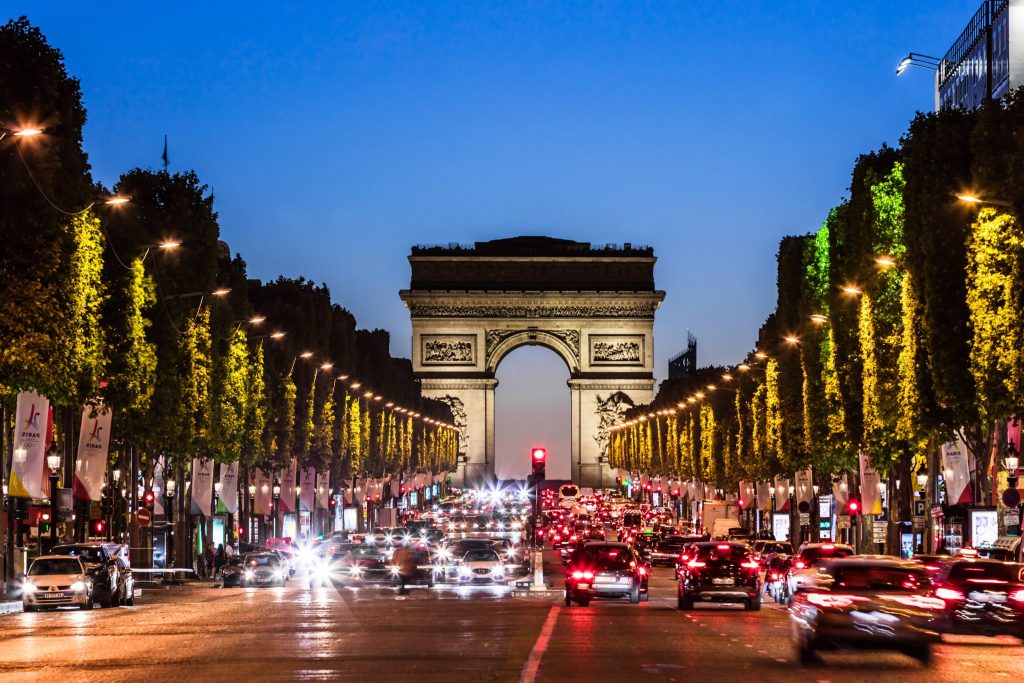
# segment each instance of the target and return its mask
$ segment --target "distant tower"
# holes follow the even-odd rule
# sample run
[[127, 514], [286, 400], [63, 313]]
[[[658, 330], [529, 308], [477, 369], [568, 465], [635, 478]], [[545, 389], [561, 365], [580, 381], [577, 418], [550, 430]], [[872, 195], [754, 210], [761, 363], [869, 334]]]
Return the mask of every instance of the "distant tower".
[[677, 379], [682, 378], [693, 372], [697, 366], [697, 339], [693, 334], [688, 331], [687, 336], [687, 346], [686, 350], [678, 354], [670, 359], [668, 365], [668, 375], [669, 379]]

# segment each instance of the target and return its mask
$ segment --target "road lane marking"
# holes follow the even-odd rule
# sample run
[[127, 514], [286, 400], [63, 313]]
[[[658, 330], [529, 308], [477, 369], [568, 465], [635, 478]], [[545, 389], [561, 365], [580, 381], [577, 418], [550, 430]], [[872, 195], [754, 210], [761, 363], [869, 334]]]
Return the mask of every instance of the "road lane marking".
[[537, 678], [541, 661], [549, 645], [552, 633], [561, 607], [556, 605], [551, 608], [521, 673], [520, 683], [534, 683]]

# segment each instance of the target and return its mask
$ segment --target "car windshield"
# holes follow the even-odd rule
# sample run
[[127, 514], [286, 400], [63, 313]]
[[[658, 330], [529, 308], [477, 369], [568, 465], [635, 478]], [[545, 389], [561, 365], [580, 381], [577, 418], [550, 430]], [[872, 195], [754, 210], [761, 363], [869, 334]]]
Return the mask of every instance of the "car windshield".
[[685, 537], [670, 537], [664, 539], [658, 543], [657, 547], [660, 549], [669, 550], [675, 550], [680, 548], [688, 542]]
[[276, 555], [268, 555], [254, 555], [250, 556], [246, 559], [246, 563], [251, 566], [276, 566], [280, 563]]
[[749, 555], [747, 548], [741, 545], [723, 543], [719, 544], [704, 545], [698, 547], [698, 559], [706, 561], [721, 561], [742, 562], [747, 560]]
[[814, 566], [820, 561], [826, 559], [845, 558], [854, 554], [850, 548], [835, 546], [818, 546], [803, 549], [800, 554], [800, 560], [808, 567]]
[[379, 560], [384, 556], [381, 552], [375, 548], [369, 547], [361, 547], [355, 548], [351, 551], [350, 557], [357, 560]]
[[73, 558], [51, 558], [47, 559], [38, 559], [33, 562], [28, 573], [29, 576], [80, 574], [82, 571], [79, 561]]
[[492, 550], [477, 549], [468, 551], [464, 557], [464, 562], [478, 562], [499, 561], [499, 558], [496, 552]]
[[1008, 564], [997, 562], [957, 562], [950, 567], [948, 579], [954, 581], [965, 581], [969, 583], [988, 583], [1018, 581], [1022, 580], [1021, 576], [1022, 572], [1020, 565]]
[[578, 552], [573, 564], [580, 564], [601, 569], [616, 569], [627, 568], [633, 560], [632, 554], [625, 548], [617, 546], [588, 546]]
[[68, 546], [57, 546], [53, 548], [52, 553], [58, 555], [69, 555], [79, 557], [83, 562], [97, 564], [104, 562], [104, 556], [101, 548], [95, 547], [66, 545]]
[[926, 571], [915, 569], [870, 566], [866, 567], [857, 566], [836, 568], [832, 573], [835, 578], [835, 586], [852, 590], [859, 589], [877, 591], [915, 591], [930, 584]]
[[623, 526], [640, 526], [642, 523], [642, 516], [638, 513], [632, 512], [630, 513], [626, 513], [623, 518]]

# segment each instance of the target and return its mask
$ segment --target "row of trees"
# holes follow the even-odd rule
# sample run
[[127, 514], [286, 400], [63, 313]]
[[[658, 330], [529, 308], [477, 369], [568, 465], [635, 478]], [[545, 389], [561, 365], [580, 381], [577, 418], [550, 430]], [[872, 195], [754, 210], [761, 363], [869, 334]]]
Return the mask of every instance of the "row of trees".
[[910, 482], [939, 444], [959, 435], [976, 458], [979, 487], [988, 502], [998, 458], [1020, 444], [1007, 444], [1005, 426], [1024, 407], [1024, 236], [1019, 219], [1024, 208], [1024, 93], [1020, 91], [975, 111], [948, 110], [915, 116], [898, 149], [884, 147], [856, 159], [848, 198], [831, 210], [816, 233], [783, 238], [778, 249], [777, 307], [761, 328], [756, 349], [742, 363], [730, 368], [704, 368], [683, 380], [664, 382], [654, 403], [631, 410], [610, 441], [610, 464], [631, 471], [705, 481], [730, 491], [742, 480], [759, 481], [812, 467], [823, 487], [841, 473], [857, 473], [857, 454], [864, 451], [883, 476]]
[[[135, 169], [125, 173], [109, 191], [93, 181], [81, 140], [85, 114], [78, 82], [67, 74], [62, 57], [24, 17], [0, 27], [0, 124], [11, 132], [30, 125], [43, 129], [43, 136], [0, 139], [0, 310], [0, 397], [3, 407], [4, 453], [9, 453], [15, 395], [28, 389], [45, 395], [56, 405], [55, 436], [70, 454], [82, 405], [102, 403], [113, 410], [114, 452], [135, 449], [149, 475], [158, 456], [171, 468], [187, 467], [194, 456], [275, 470], [295, 456], [303, 466], [330, 468], [340, 476], [381, 476], [419, 470], [437, 473], [454, 469], [458, 442], [447, 405], [421, 397], [409, 361], [390, 357], [388, 332], [357, 330], [353, 315], [332, 301], [328, 289], [301, 278], [261, 282], [247, 277], [245, 262], [220, 241], [214, 197], [195, 174]], [[96, 199], [108, 195], [131, 197], [130, 203], [114, 207]]]

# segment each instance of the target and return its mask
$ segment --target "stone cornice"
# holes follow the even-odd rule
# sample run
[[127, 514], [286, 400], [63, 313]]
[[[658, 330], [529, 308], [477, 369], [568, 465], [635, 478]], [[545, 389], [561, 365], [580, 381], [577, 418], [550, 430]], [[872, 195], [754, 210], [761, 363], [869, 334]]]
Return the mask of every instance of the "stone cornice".
[[665, 296], [663, 291], [646, 292], [550, 291], [503, 291], [401, 290], [400, 296], [414, 318], [535, 319], [571, 319], [614, 318], [651, 319]]

